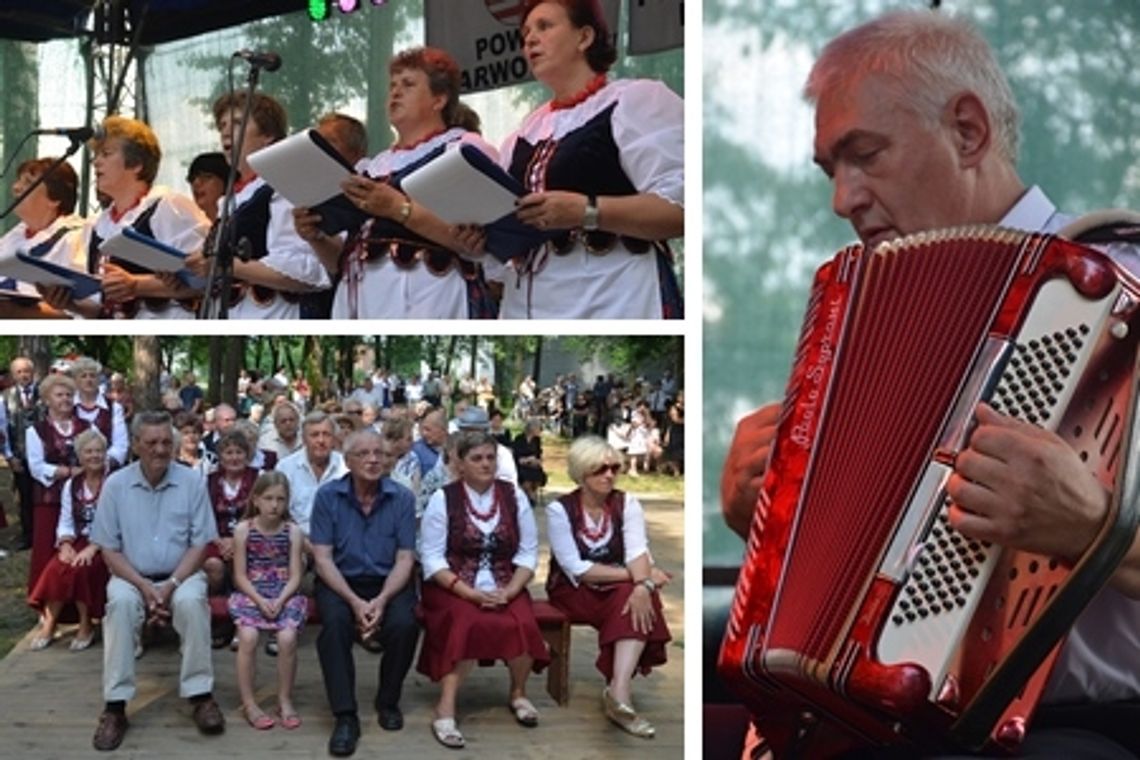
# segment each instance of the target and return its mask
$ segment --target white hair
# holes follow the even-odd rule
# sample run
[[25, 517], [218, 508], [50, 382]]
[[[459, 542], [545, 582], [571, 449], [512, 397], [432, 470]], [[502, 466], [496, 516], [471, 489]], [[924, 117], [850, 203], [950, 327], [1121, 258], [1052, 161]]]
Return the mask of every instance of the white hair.
[[972, 92], [979, 98], [991, 118], [997, 151], [1012, 165], [1016, 163], [1019, 139], [1019, 112], [1008, 82], [991, 48], [976, 27], [967, 20], [931, 10], [904, 10], [890, 12], [838, 36], [826, 45], [808, 77], [803, 94], [810, 102], [817, 103], [824, 93], [846, 87], [866, 74], [880, 74], [899, 100], [911, 104], [919, 116], [936, 125], [944, 108], [951, 98], [964, 91]]

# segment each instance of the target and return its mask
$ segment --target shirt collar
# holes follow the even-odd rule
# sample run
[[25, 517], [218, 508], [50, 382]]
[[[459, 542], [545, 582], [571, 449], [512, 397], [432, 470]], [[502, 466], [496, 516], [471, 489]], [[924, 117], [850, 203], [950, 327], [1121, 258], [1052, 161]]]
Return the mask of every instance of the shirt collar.
[[173, 460], [167, 467], [166, 471], [157, 485], [152, 486], [145, 476], [142, 472], [141, 462], [137, 461], [130, 466], [130, 470], [132, 481], [131, 485], [144, 488], [149, 490], [158, 491], [170, 487], [174, 487], [178, 484], [172, 476], [177, 464]]
[[1051, 231], [1057, 225], [1056, 220], [1058, 216], [1056, 207], [1048, 198], [1039, 186], [1034, 185], [1027, 189], [1019, 199], [1000, 221], [1001, 226], [1024, 231]]

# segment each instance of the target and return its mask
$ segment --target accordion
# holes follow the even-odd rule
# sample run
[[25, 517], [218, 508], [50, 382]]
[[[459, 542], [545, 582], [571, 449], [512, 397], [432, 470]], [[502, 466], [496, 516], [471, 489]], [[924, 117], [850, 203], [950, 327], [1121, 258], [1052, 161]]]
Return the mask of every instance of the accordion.
[[[1010, 751], [1020, 744], [1068, 630], [1083, 607], [1112, 574], [1135, 533], [1137, 492], [1132, 421], [1140, 315], [1140, 281], [1102, 253], [1054, 236], [975, 226], [914, 235], [869, 249], [855, 244], [817, 270], [720, 655], [718, 671], [745, 700], [769, 744], [806, 757], [824, 757], [854, 746], [906, 745]], [[1112, 495], [1107, 519], [1092, 547], [1075, 563], [974, 541], [949, 526], [946, 485], [956, 455], [969, 441], [975, 406], [985, 400], [998, 411], [1057, 432]]]

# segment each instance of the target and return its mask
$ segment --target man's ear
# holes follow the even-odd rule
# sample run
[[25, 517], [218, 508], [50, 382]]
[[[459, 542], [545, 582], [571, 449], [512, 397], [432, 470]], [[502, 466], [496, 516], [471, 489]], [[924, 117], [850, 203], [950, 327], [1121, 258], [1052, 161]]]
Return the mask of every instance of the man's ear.
[[973, 168], [980, 164], [993, 147], [994, 138], [991, 117], [985, 106], [977, 95], [968, 91], [957, 94], [949, 101], [944, 112], [944, 118], [953, 140], [961, 168]]

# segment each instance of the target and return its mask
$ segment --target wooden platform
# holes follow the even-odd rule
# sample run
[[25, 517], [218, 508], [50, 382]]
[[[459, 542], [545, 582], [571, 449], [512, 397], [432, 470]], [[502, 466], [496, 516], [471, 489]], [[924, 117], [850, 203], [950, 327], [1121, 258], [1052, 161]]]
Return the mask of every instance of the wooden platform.
[[[43, 652], [29, 652], [26, 639], [0, 663], [1, 756], [27, 758], [158, 758], [174, 760], [209, 757], [246, 758], [328, 758], [326, 744], [332, 728], [315, 649], [316, 628], [302, 634], [295, 704], [305, 723], [299, 730], [254, 731], [239, 717], [233, 654], [226, 650], [214, 651], [215, 693], [228, 718], [227, 732], [219, 737], [200, 736], [192, 724], [188, 705], [177, 696], [178, 653], [176, 639], [165, 640], [148, 650], [138, 664], [138, 696], [127, 706], [131, 726], [123, 745], [114, 753], [97, 753], [90, 746], [101, 704], [102, 648], [97, 644], [85, 652], [69, 652], [70, 632]], [[378, 657], [356, 647], [358, 699], [361, 706], [362, 738], [355, 757], [375, 757], [384, 752], [397, 756], [592, 759], [635, 757], [678, 758], [683, 757], [683, 517], [681, 504], [644, 499], [652, 549], [659, 564], [675, 572], [675, 581], [664, 590], [665, 611], [674, 639], [669, 648], [669, 662], [646, 679], [636, 678], [634, 688], [637, 706], [657, 727], [657, 738], [648, 741], [629, 736], [607, 722], [601, 711], [602, 678], [593, 666], [597, 643], [593, 632], [576, 626], [573, 631], [569, 704], [560, 708], [545, 691], [545, 674], [530, 678], [528, 693], [540, 713], [540, 726], [530, 730], [517, 725], [506, 707], [507, 674], [504, 666], [476, 668], [460, 694], [459, 721], [469, 743], [464, 751], [448, 751], [435, 742], [429, 727], [438, 687], [413, 669], [404, 685], [405, 728], [398, 733], [380, 730], [370, 706], [377, 682]], [[262, 705], [269, 712], [275, 703], [275, 661], [259, 651], [257, 683]], [[544, 540], [539, 576], [531, 588], [540, 593], [549, 553]], [[539, 509], [540, 535], [545, 536], [545, 520]]]

